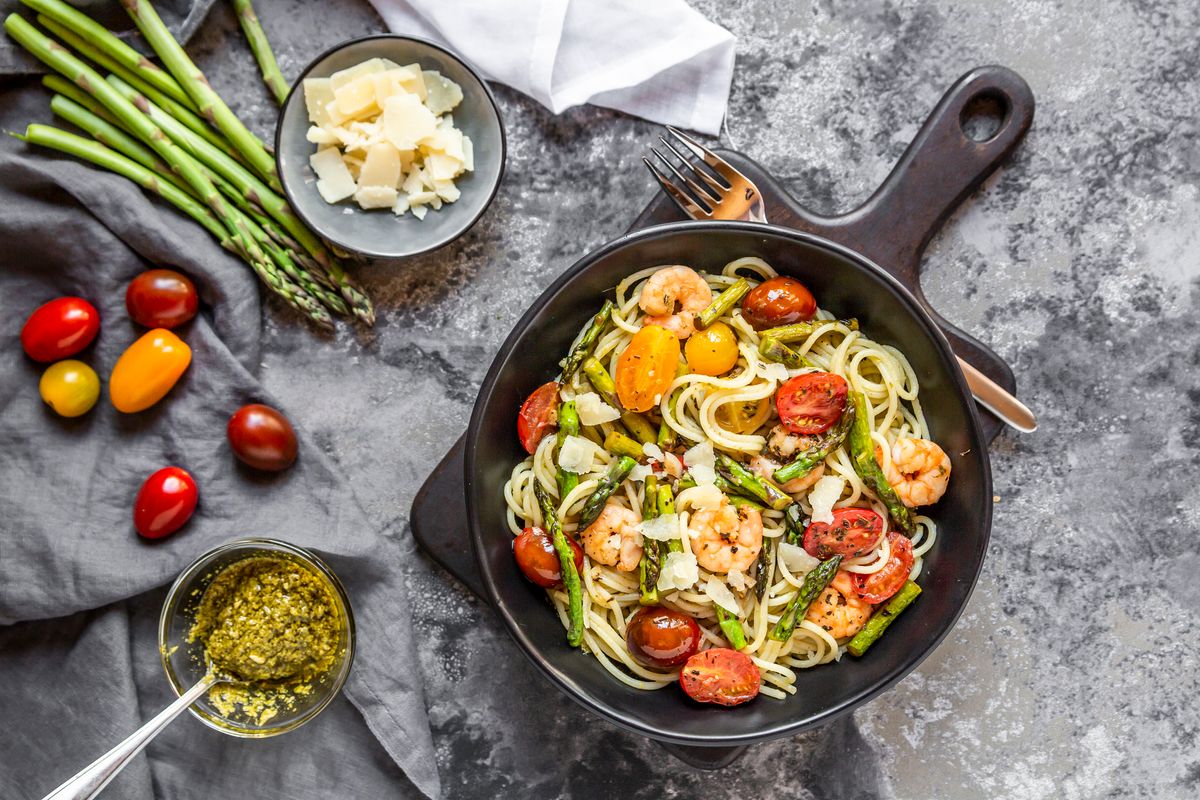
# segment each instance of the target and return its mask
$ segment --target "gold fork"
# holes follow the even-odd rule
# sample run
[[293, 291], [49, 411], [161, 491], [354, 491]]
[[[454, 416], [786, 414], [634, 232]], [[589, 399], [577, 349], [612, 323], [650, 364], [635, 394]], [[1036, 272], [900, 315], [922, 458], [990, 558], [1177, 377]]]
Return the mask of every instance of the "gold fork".
[[[650, 150], [667, 167], [679, 183], [674, 182], [648, 157], [643, 160], [660, 185], [684, 213], [693, 219], [740, 220], [767, 223], [765, 203], [759, 190], [752, 182], [721, 157], [686, 134], [668, 125], [666, 129], [674, 140], [687, 149], [693, 158], [688, 158], [672, 141], [661, 135], [660, 140], [680, 162], [686, 173], [654, 146]], [[1028, 433], [1037, 430], [1036, 417], [1030, 409], [983, 373], [960, 357], [956, 357], [968, 385], [976, 401], [1014, 429]], [[710, 169], [703, 169], [692, 159], [697, 159]]]

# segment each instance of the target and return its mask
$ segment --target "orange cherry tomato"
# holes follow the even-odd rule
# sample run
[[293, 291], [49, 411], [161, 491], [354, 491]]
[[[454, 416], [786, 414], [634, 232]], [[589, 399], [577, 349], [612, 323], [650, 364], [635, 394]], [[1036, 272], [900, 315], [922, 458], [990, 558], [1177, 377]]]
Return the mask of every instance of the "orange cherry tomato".
[[636, 334], [619, 358], [614, 379], [619, 400], [627, 411], [642, 412], [652, 409], [669, 389], [675, 377], [680, 353], [679, 341], [674, 334], [662, 327], [648, 324]]
[[710, 376], [717, 376], [729, 371], [736, 363], [739, 353], [737, 337], [729, 326], [719, 321], [704, 330], [694, 333], [687, 341], [684, 348], [686, 360], [692, 372]]
[[110, 399], [117, 410], [126, 413], [136, 413], [151, 407], [167, 394], [190, 364], [191, 352], [187, 344], [171, 331], [159, 328], [149, 331], [127, 348], [114, 367], [109, 380]]
[[732, 706], [747, 702], [758, 695], [761, 684], [761, 673], [750, 657], [744, 653], [727, 648], [712, 648], [693, 655], [685, 664], [680, 673], [680, 685], [684, 692], [692, 699], [698, 702]]

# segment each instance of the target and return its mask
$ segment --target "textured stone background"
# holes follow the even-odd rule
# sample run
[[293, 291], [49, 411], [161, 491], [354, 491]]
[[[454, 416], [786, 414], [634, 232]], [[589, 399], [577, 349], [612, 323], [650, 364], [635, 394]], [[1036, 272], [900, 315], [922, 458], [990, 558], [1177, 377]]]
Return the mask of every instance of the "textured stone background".
[[[923, 287], [942, 314], [996, 348], [1015, 367], [1021, 395], [1041, 416], [1038, 434], [998, 438], [992, 451], [998, 502], [990, 555], [968, 611], [944, 645], [895, 689], [828, 729], [760, 746], [718, 776], [687, 769], [646, 740], [617, 730], [573, 706], [529, 667], [489, 612], [412, 548], [407, 516], [413, 493], [466, 423], [477, 387], [501, 339], [541, 287], [583, 253], [620, 233], [654, 191], [639, 157], [658, 131], [643, 121], [591, 108], [554, 117], [517, 93], [497, 88], [510, 140], [508, 174], [492, 209], [469, 235], [441, 253], [361, 271], [381, 310], [377, 329], [285, 346], [271, 333], [298, 322], [271, 301], [263, 372], [267, 386], [347, 471], [372, 519], [406, 552], [442, 781], [449, 797], [1015, 797], [1195, 797], [1200, 792], [1198, 571], [1200, 403], [1196, 306], [1200, 263], [1197, 110], [1200, 105], [1200, 6], [1191, 0], [999, 0], [992, 2], [695, 2], [695, 6], [739, 36], [726, 142], [744, 150], [781, 175], [799, 199], [819, 211], [843, 210], [866, 196], [882, 180], [943, 90], [972, 65], [1000, 62], [1028, 79], [1039, 102], [1034, 128], [1012, 161], [955, 217], [927, 253]], [[367, 3], [258, 0], [285, 73], [293, 77], [312, 54], [340, 40], [381, 29]], [[191, 48], [217, 87], [266, 132], [274, 117], [227, 5], [219, 3]]]

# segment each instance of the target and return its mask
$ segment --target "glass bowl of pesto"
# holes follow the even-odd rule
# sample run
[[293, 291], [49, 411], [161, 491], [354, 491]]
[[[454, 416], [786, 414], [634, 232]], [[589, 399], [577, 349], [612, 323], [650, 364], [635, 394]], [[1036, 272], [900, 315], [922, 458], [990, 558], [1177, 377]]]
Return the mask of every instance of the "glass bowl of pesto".
[[177, 696], [204, 677], [210, 663], [234, 682], [218, 683], [188, 709], [203, 723], [224, 733], [246, 738], [265, 738], [293, 730], [319, 714], [342, 689], [353, 662], [355, 635], [353, 616], [345, 590], [333, 572], [313, 553], [282, 541], [263, 538], [247, 538], [230, 541], [204, 554], [181, 573], [169, 591], [159, 620], [159, 646], [164, 669]]

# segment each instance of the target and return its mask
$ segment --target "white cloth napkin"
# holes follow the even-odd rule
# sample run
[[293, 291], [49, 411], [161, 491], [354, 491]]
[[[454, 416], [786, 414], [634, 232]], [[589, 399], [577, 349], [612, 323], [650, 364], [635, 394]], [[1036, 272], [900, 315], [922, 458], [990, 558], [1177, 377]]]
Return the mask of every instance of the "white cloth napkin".
[[586, 103], [612, 108], [650, 120], [717, 135], [726, 108], [734, 63], [734, 36], [708, 20], [681, 0], [410, 0], [370, 0], [392, 32], [421, 36], [447, 45], [478, 67], [488, 79], [502, 82], [530, 96], [555, 113]]

